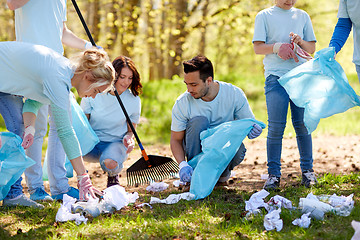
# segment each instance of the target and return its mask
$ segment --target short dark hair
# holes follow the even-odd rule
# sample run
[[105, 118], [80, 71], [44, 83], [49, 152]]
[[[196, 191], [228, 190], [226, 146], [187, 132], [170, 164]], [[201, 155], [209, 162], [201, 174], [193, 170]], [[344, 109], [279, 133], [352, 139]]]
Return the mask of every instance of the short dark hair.
[[214, 76], [214, 73], [213, 66], [210, 60], [204, 56], [199, 55], [197, 56], [196, 56], [190, 60], [186, 61], [183, 62], [184, 71], [186, 74], [190, 72], [192, 72], [199, 71], [200, 75], [200, 79], [201, 79], [205, 82], [208, 77], [212, 77], [213, 80]]
[[129, 57], [124, 56], [120, 56], [113, 60], [112, 64], [115, 70], [116, 74], [115, 82], [118, 81], [119, 75], [120, 77], [121, 72], [124, 67], [128, 67], [132, 72], [133, 73], [133, 77], [132, 82], [130, 86], [131, 91], [134, 96], [138, 96], [142, 91], [142, 85], [140, 82], [140, 75], [134, 63]]

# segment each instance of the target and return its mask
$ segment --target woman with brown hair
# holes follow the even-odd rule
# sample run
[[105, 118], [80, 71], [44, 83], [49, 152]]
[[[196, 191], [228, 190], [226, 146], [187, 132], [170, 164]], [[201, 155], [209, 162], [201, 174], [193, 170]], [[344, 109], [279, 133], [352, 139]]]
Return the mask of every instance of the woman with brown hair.
[[[97, 95], [94, 99], [90, 98], [83, 98], [81, 104], [84, 111], [89, 120], [90, 124], [97, 135], [100, 141], [89, 154], [85, 155], [85, 159], [99, 161], [103, 170], [108, 173], [107, 187], [119, 184], [119, 174], [123, 167], [123, 163], [127, 158], [128, 154], [133, 150], [135, 143], [133, 139], [133, 133], [128, 125], [124, 114], [119, 105], [118, 101], [113, 92]], [[141, 108], [141, 104], [139, 96], [142, 86], [140, 82], [140, 76], [133, 62], [130, 58], [124, 56], [120, 56], [113, 61], [113, 66], [116, 72], [115, 87], [119, 94], [124, 104], [128, 114], [134, 127], [139, 123]]]

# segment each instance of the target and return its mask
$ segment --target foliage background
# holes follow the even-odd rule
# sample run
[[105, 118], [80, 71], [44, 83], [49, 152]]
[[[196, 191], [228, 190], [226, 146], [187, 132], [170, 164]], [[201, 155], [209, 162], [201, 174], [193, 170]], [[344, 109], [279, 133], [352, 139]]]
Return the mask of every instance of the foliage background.
[[[254, 54], [252, 46], [253, 27], [256, 14], [261, 10], [274, 5], [274, 0], [256, 0], [252, 1], [238, 0], [122, 0], [77, 0], [78, 4], [96, 42], [106, 50], [112, 59], [120, 55], [130, 56], [136, 64], [141, 74], [144, 87], [142, 97], [142, 124], [138, 127], [141, 138], [148, 142], [168, 142], [169, 138], [171, 118], [171, 109], [177, 97], [186, 90], [182, 77], [182, 61], [187, 60], [198, 54], [203, 54], [213, 61], [215, 68], [215, 78], [232, 83], [242, 88], [246, 94], [257, 118], [266, 123], [266, 108], [263, 88], [264, 82], [262, 60], [264, 56]], [[337, 18], [338, 1], [318, 0], [320, 1], [302, 0], [296, 3], [295, 7], [305, 10], [311, 17], [317, 40], [317, 50], [328, 46]], [[14, 12], [8, 9], [4, 0], [0, 9], [0, 41], [15, 40], [14, 25]], [[353, 48], [351, 35], [342, 51], [338, 54], [337, 59], [342, 65], [356, 90], [359, 86], [358, 82], [354, 76], [355, 68], [351, 61]], [[67, 25], [77, 36], [87, 39], [85, 32], [71, 2], [67, 0]], [[352, 131], [357, 131], [357, 127], [351, 127], [350, 122], [344, 128], [335, 118], [326, 119], [332, 127], [325, 130], [320, 129], [318, 133], [331, 133], [346, 134]], [[357, 115], [347, 113], [341, 115], [342, 124], [347, 124], [345, 120], [349, 117], [349, 122], [358, 119]], [[65, 47], [65, 56], [70, 57], [77, 51]], [[0, 128], [4, 130], [4, 124], [0, 118]], [[292, 134], [291, 129], [287, 129], [286, 134]]]

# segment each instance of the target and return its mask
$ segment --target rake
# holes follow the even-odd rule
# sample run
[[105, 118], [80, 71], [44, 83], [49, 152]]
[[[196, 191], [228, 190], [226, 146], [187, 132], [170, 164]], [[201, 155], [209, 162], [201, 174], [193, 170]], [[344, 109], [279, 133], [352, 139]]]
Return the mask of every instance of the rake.
[[[142, 157], [133, 164], [126, 170], [127, 180], [127, 185], [138, 185], [152, 182], [153, 181], [160, 181], [166, 178], [173, 177], [179, 170], [178, 164], [172, 159], [168, 157], [153, 155], [147, 155], [138, 136], [122, 101], [116, 89], [114, 92], [117, 99], [126, 118], [127, 122], [131, 129], [142, 152]], [[90, 41], [93, 46], [96, 46], [95, 42], [88, 28], [84, 19], [76, 2], [76, 0], [71, 0], [85, 30]]]

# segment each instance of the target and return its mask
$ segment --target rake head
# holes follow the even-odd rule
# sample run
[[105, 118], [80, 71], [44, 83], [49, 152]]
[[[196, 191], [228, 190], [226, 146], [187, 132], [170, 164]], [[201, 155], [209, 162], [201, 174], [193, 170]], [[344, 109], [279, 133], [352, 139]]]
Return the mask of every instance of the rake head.
[[127, 178], [127, 183], [129, 186], [134, 185], [139, 185], [152, 182], [153, 181], [160, 181], [166, 178], [173, 177], [179, 170], [178, 164], [172, 159], [168, 157], [158, 156], [152, 155], [148, 155], [149, 159], [147, 162], [143, 157], [141, 158], [126, 170]]

